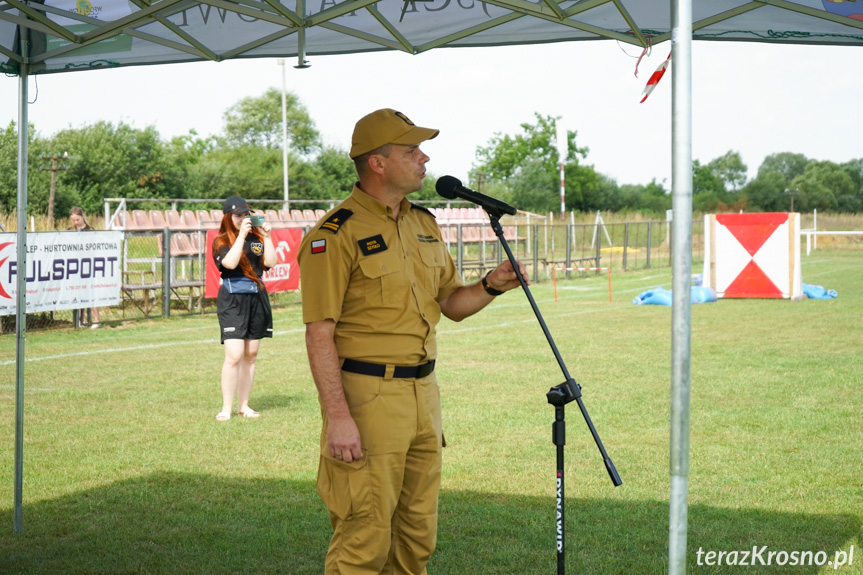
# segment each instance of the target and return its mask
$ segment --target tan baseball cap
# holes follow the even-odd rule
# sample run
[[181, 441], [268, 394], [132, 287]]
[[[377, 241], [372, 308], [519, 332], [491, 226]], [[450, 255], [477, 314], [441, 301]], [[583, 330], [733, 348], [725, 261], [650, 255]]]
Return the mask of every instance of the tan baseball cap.
[[350, 156], [353, 159], [387, 144], [417, 145], [424, 141], [435, 138], [440, 131], [416, 126], [409, 118], [402, 113], [389, 108], [384, 108], [371, 113], [360, 119], [356, 124], [353, 132]]

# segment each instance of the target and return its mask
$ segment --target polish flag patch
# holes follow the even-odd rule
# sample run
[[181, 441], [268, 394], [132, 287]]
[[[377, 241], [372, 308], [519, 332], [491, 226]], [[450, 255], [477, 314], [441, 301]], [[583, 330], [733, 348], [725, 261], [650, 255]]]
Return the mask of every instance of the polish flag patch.
[[326, 239], [321, 239], [319, 240], [313, 240], [311, 243], [311, 254], [324, 253], [326, 250]]

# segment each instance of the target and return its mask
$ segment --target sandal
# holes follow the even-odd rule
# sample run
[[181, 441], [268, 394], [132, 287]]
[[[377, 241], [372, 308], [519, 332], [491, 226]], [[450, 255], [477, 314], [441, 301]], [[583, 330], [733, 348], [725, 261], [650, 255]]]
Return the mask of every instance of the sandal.
[[245, 418], [256, 418], [260, 416], [260, 413], [250, 408], [246, 409], [248, 410], [238, 412], [238, 415]]
[[219, 412], [216, 416], [216, 420], [220, 422], [225, 422], [229, 421], [231, 417], [230, 413], [226, 412]]

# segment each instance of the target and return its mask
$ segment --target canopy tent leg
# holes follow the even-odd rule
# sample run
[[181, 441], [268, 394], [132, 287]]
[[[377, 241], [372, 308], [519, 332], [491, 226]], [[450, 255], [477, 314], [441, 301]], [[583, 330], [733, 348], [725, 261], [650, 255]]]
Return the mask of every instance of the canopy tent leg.
[[17, 198], [17, 264], [16, 283], [17, 287], [16, 300], [16, 369], [15, 440], [14, 501], [14, 533], [23, 533], [23, 427], [24, 405], [24, 375], [26, 316], [26, 273], [21, 272], [26, 269], [27, 238], [26, 231], [27, 209], [27, 169], [29, 122], [28, 117], [28, 85], [29, 67], [27, 63], [27, 32], [22, 29], [21, 51], [24, 60], [20, 66], [19, 89], [18, 147]]
[[687, 503], [689, 460], [691, 318], [690, 289], [692, 261], [691, 249], [692, 215], [691, 84], [692, 0], [671, 0], [672, 28], [672, 258], [672, 339], [670, 433], [670, 480], [669, 535], [669, 575], [683, 575], [686, 571], [687, 525], [688, 508]]

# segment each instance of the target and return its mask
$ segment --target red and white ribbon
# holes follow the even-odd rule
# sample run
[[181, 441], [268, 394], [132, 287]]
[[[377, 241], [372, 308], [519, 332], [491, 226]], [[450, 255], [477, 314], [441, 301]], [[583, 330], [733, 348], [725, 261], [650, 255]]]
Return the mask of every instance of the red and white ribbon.
[[642, 94], [642, 98], [640, 103], [643, 103], [654, 89], [661, 79], [670, 64], [671, 58], [671, 52], [670, 52], [667, 59], [656, 69], [648, 80]]

